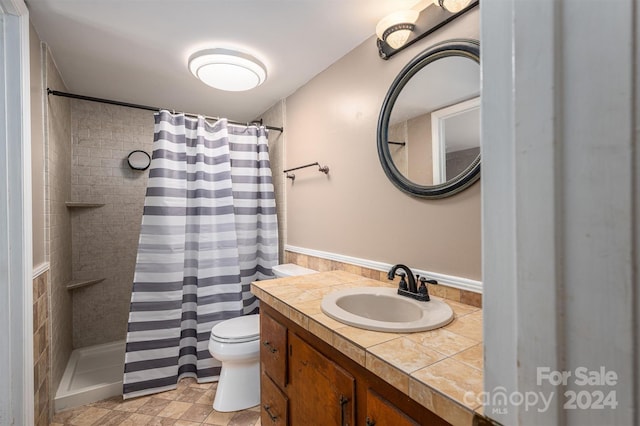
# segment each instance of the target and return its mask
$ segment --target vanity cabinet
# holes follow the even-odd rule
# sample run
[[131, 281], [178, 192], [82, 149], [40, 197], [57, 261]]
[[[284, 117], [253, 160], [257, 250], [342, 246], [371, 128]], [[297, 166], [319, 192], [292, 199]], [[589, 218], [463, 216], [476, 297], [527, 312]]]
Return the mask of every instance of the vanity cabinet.
[[354, 413], [355, 381], [354, 377], [343, 369], [339, 365], [322, 355], [293, 333], [289, 338], [289, 384], [288, 389], [293, 398], [290, 407], [290, 417], [292, 425], [338, 425], [351, 426], [355, 424]]
[[420, 426], [418, 423], [409, 417], [403, 412], [372, 389], [367, 389], [366, 408], [366, 426], [381, 426], [385, 425], [402, 426]]
[[302, 426], [325, 426], [329, 425], [352, 426], [368, 425], [385, 426], [450, 425], [385, 381], [264, 303], [260, 309], [261, 324], [261, 425], [266, 426], [279, 425]]

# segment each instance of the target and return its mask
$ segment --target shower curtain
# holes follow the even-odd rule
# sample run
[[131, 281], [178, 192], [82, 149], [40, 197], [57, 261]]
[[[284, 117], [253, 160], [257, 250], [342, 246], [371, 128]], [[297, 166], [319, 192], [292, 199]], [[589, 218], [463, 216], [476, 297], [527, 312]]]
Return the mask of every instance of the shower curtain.
[[178, 380], [184, 377], [195, 377], [200, 382], [214, 381], [219, 377], [220, 363], [207, 352], [211, 327], [220, 321], [258, 311], [258, 301], [250, 292], [250, 281], [272, 277], [271, 269], [278, 261], [278, 238], [275, 200], [268, 153], [267, 132], [264, 127], [231, 125], [224, 119], [211, 124], [202, 117], [191, 118], [161, 110], [155, 114], [155, 130], [153, 152], [145, 201], [131, 301], [126, 346], [123, 392], [124, 399], [176, 388]]

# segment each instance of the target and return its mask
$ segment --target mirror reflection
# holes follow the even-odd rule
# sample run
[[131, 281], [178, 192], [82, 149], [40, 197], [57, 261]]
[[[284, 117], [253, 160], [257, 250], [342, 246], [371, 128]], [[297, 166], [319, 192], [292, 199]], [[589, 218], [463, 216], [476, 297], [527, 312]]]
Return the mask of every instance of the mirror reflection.
[[464, 173], [480, 154], [480, 68], [478, 62], [466, 56], [444, 56], [429, 63], [414, 74], [405, 84], [392, 107], [388, 127], [388, 146], [391, 159], [399, 172], [408, 180], [418, 185], [425, 186], [439, 185], [452, 180]]

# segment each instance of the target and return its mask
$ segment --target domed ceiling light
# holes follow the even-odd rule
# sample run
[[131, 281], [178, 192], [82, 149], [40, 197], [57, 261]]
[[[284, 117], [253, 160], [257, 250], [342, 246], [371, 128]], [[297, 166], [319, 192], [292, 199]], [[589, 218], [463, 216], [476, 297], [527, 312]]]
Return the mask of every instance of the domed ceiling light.
[[388, 15], [379, 21], [376, 27], [376, 34], [379, 39], [385, 42], [392, 48], [397, 49], [404, 45], [406, 43], [414, 28], [419, 15], [419, 12], [415, 10], [401, 10]]
[[478, 5], [480, 0], [418, 0], [410, 9], [400, 10], [384, 17], [376, 24], [377, 45], [379, 56], [385, 60], [390, 59], [393, 55], [419, 40], [427, 36]]
[[458, 13], [470, 4], [472, 0], [434, 0], [435, 4], [452, 13]]
[[233, 50], [221, 48], [216, 48], [199, 51], [191, 55], [188, 62], [189, 68], [193, 75], [209, 86], [222, 90], [229, 91], [244, 91], [252, 89], [262, 84], [266, 79], [267, 74], [266, 67], [257, 59], [251, 55]]

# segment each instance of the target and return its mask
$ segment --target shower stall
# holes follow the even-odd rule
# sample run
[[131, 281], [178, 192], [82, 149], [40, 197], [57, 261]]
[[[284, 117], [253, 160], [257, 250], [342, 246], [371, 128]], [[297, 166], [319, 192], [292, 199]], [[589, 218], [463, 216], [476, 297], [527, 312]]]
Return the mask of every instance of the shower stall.
[[[55, 412], [121, 394], [126, 330], [136, 253], [148, 173], [130, 168], [125, 158], [133, 149], [151, 153], [153, 138], [153, 112], [80, 100], [71, 100], [49, 95], [49, 129], [63, 129], [70, 134], [70, 151], [65, 164], [61, 158], [51, 165], [51, 174], [67, 174], [69, 182], [59, 179], [50, 188], [52, 216], [51, 220], [52, 272], [52, 389]], [[58, 147], [50, 146], [49, 153], [53, 160]], [[66, 271], [66, 276], [56, 276], [55, 269]], [[68, 221], [63, 228], [55, 223]], [[50, 139], [50, 144], [63, 142]], [[61, 114], [67, 106], [69, 114]]]
[[[49, 95], [45, 107], [46, 174], [48, 182], [47, 202], [49, 207], [48, 247], [51, 268], [50, 289], [50, 390], [56, 411], [121, 394], [124, 365], [125, 342], [138, 244], [149, 170], [133, 170], [125, 160], [131, 151], [140, 150], [151, 154], [154, 136], [154, 112], [135, 108]], [[55, 72], [44, 78], [49, 87], [65, 89]], [[265, 114], [265, 118], [282, 119], [280, 104]], [[277, 147], [272, 168], [280, 168], [281, 145]], [[282, 143], [280, 132], [273, 132], [275, 136], [269, 139], [274, 145]], [[274, 173], [275, 186], [283, 184], [280, 173]], [[44, 72], [55, 67], [51, 62]]]

